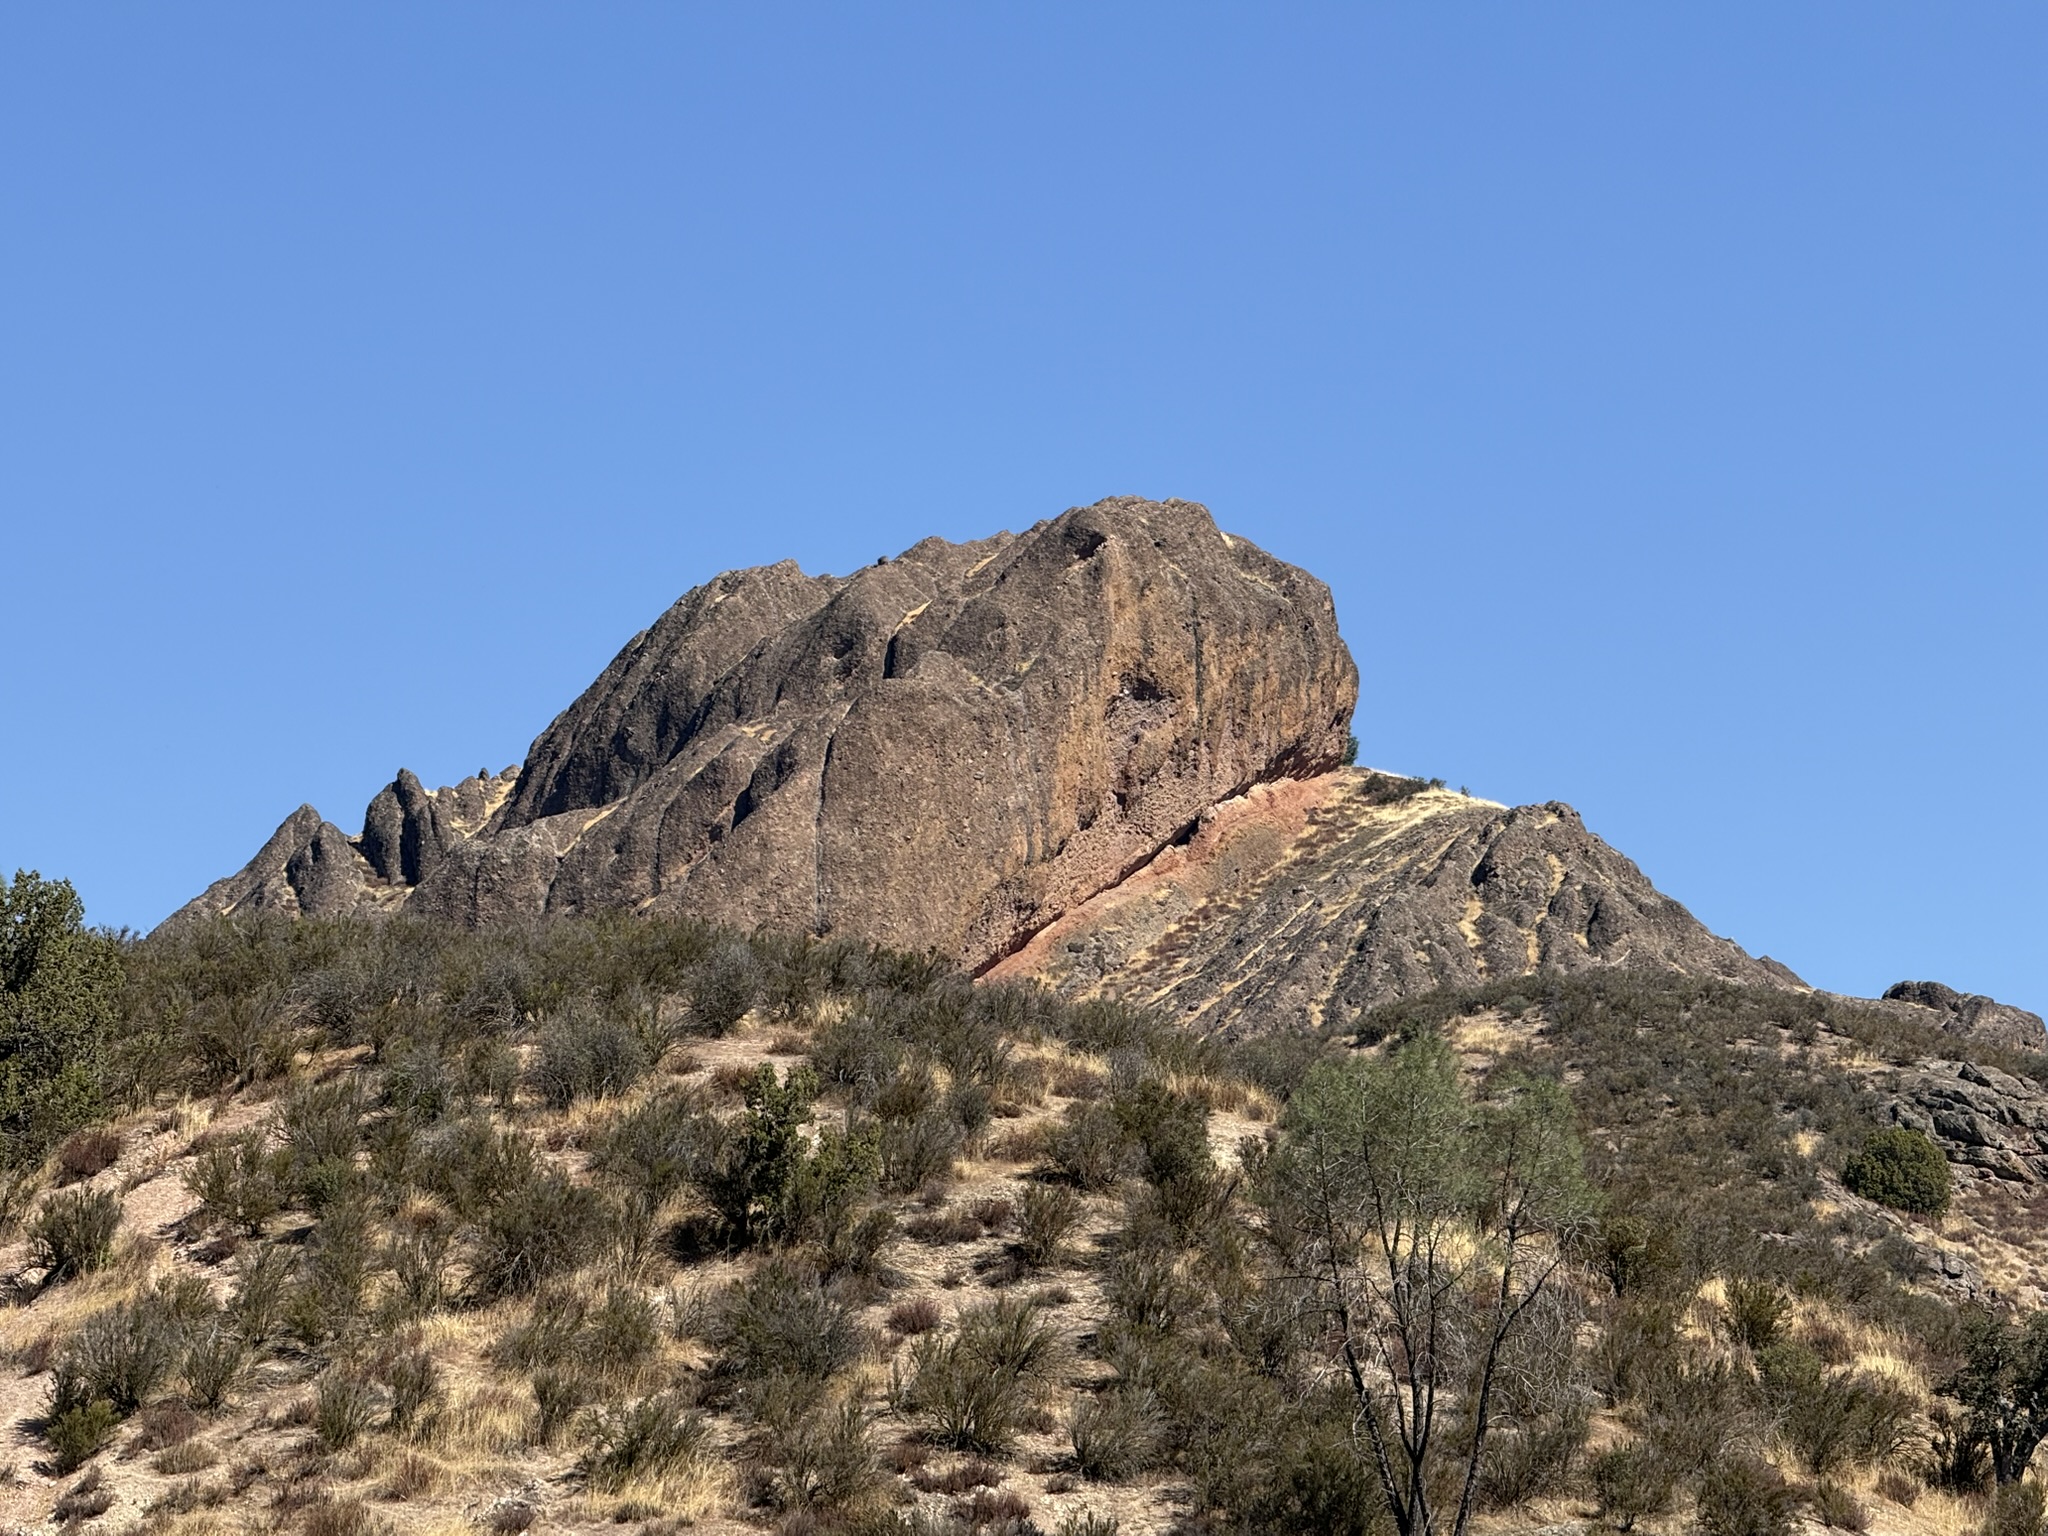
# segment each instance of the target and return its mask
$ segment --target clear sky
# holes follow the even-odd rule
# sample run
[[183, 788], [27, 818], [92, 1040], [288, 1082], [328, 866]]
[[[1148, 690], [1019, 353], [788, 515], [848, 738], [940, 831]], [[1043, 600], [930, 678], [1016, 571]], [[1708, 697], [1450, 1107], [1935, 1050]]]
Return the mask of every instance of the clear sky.
[[0, 9], [0, 568], [0, 861], [74, 879], [95, 922], [146, 926], [244, 859], [304, 799], [347, 828], [401, 764], [434, 784], [513, 761], [637, 628], [718, 569], [784, 558], [839, 572], [932, 534], [974, 537], [1118, 492], [1203, 500], [1224, 525], [1327, 579], [1360, 668], [1363, 760], [1512, 802], [1564, 799], [1714, 928], [1836, 990], [1924, 977], [2048, 1008], [2048, 682], [2048, 12], [2036, 5], [1773, 4], [1332, 6], [30, 5]]

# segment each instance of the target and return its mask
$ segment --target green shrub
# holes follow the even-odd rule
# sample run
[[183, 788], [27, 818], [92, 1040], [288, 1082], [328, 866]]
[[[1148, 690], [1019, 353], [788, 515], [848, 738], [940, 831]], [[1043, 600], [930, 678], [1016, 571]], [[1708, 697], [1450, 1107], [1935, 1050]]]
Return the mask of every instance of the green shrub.
[[1854, 1194], [1909, 1213], [1931, 1216], [1945, 1212], [1951, 1199], [1951, 1182], [1946, 1160], [1937, 1144], [1925, 1134], [1907, 1127], [1877, 1131], [1845, 1165], [1842, 1176], [1844, 1184]]
[[950, 1334], [925, 1334], [912, 1349], [914, 1375], [902, 1395], [904, 1406], [929, 1420], [935, 1439], [955, 1449], [996, 1452], [1007, 1448], [1025, 1417], [1036, 1407], [1062, 1359], [1064, 1350], [1053, 1328], [1044, 1322], [1030, 1303], [1005, 1299], [961, 1311]]
[[34, 871], [18, 871], [11, 883], [0, 878], [0, 1165], [22, 1169], [39, 1162], [48, 1148], [97, 1117], [107, 1096], [108, 1040], [118, 1018], [124, 966], [120, 944], [111, 936], [84, 928], [83, 906], [69, 882], [44, 880]]
[[53, 1284], [100, 1269], [109, 1263], [122, 1212], [121, 1198], [112, 1191], [78, 1189], [58, 1192], [46, 1200], [28, 1228], [31, 1262], [45, 1270], [44, 1284]]
[[730, 1287], [722, 1298], [715, 1332], [724, 1372], [749, 1382], [781, 1377], [820, 1382], [855, 1358], [862, 1345], [862, 1332], [847, 1310], [829, 1295], [816, 1276], [787, 1259], [774, 1259], [760, 1265], [752, 1275]]
[[1653, 1444], [1641, 1439], [1623, 1442], [1591, 1456], [1588, 1471], [1602, 1517], [1624, 1531], [1631, 1530], [1640, 1518], [1664, 1514], [1674, 1501], [1677, 1481], [1673, 1470]]
[[484, 1218], [471, 1255], [470, 1282], [480, 1297], [493, 1298], [531, 1293], [541, 1282], [572, 1270], [588, 1259], [608, 1226], [608, 1213], [596, 1192], [554, 1171], [540, 1174], [505, 1195]]
[[1771, 1465], [1748, 1453], [1737, 1453], [1720, 1459], [1704, 1476], [1697, 1491], [1697, 1523], [1704, 1536], [1792, 1536], [1799, 1499], [1796, 1491]]
[[119, 1427], [122, 1418], [110, 1403], [102, 1399], [52, 1412], [46, 1421], [44, 1434], [53, 1451], [56, 1469], [61, 1473], [73, 1471], [109, 1442]]
[[323, 1374], [316, 1384], [311, 1423], [321, 1444], [330, 1451], [345, 1450], [376, 1423], [381, 1411], [376, 1389], [372, 1383], [351, 1371], [336, 1367]]
[[728, 1240], [741, 1247], [785, 1230], [790, 1213], [790, 1196], [813, 1153], [804, 1129], [812, 1119], [811, 1106], [819, 1088], [816, 1075], [807, 1068], [793, 1068], [779, 1079], [771, 1065], [763, 1063], [744, 1090], [744, 1111], [735, 1121], [710, 1123], [693, 1178], [698, 1190], [715, 1211]]
[[629, 1022], [580, 1006], [556, 1017], [541, 1027], [532, 1078], [536, 1090], [551, 1107], [564, 1110], [579, 1098], [608, 1098], [624, 1092], [645, 1076], [653, 1064], [640, 1033]]
[[1027, 1270], [1052, 1269], [1063, 1261], [1068, 1240], [1081, 1220], [1081, 1202], [1068, 1186], [1033, 1183], [1024, 1189], [1018, 1216], [1017, 1256]]
[[254, 1236], [260, 1235], [267, 1221], [284, 1208], [288, 1191], [289, 1161], [285, 1154], [270, 1148], [262, 1132], [252, 1130], [235, 1137], [206, 1144], [196, 1154], [184, 1177], [185, 1186], [200, 1202], [210, 1218]]
[[704, 1454], [711, 1444], [711, 1432], [703, 1416], [691, 1410], [687, 1397], [681, 1392], [656, 1393], [626, 1407], [596, 1414], [590, 1430], [591, 1444], [582, 1461], [582, 1471], [593, 1489], [614, 1490], [636, 1477], [672, 1472]]

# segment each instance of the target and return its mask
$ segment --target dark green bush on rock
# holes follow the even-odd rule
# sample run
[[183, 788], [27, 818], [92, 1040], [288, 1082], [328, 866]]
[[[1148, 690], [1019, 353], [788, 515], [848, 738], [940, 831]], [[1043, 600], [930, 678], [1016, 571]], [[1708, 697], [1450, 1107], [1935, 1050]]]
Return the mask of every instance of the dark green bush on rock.
[[1902, 1127], [1876, 1132], [1843, 1169], [1843, 1183], [1852, 1193], [1911, 1214], [1938, 1215], [1948, 1208], [1951, 1192], [1947, 1163], [1939, 1147], [1923, 1132]]

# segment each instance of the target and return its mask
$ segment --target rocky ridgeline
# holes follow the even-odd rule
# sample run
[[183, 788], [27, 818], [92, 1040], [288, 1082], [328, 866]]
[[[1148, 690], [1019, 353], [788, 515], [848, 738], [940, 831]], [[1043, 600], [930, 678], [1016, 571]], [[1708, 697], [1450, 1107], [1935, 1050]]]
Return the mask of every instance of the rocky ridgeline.
[[[474, 925], [622, 908], [861, 938], [939, 954], [977, 973], [1039, 977], [1068, 996], [1125, 995], [1162, 1005], [1200, 1027], [1242, 1032], [1346, 1022], [1392, 999], [1538, 971], [1627, 965], [1799, 989], [1797, 975], [1712, 933], [1560, 803], [1511, 808], [1340, 764], [1359, 684], [1324, 584], [1219, 529], [1200, 505], [1119, 498], [1076, 509], [1026, 531], [957, 545], [934, 538], [845, 578], [805, 576], [792, 562], [725, 574], [683, 596], [539, 737], [523, 766], [430, 793], [406, 771], [376, 796], [356, 837], [301, 806], [251, 861], [172, 918], [273, 910], [313, 916], [400, 912]], [[2038, 1050], [2047, 1039], [2038, 1016], [1926, 982], [1899, 984], [1879, 1006], [2002, 1044]]]

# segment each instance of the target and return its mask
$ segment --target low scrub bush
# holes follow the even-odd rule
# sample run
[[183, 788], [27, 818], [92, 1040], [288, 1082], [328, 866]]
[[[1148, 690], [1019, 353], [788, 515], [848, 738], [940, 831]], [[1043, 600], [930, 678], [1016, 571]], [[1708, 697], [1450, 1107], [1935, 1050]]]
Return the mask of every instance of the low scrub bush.
[[185, 1329], [156, 1296], [147, 1296], [106, 1309], [89, 1318], [65, 1347], [55, 1366], [52, 1391], [53, 1409], [59, 1413], [105, 1400], [122, 1418], [135, 1412], [156, 1392], [182, 1358]]
[[641, 1033], [627, 1021], [591, 1009], [577, 1008], [551, 1019], [539, 1031], [532, 1079], [534, 1088], [551, 1107], [564, 1110], [580, 1098], [608, 1098], [623, 1093], [646, 1076], [653, 1064]]
[[860, 1403], [850, 1401], [836, 1408], [800, 1414], [788, 1423], [766, 1425], [753, 1457], [754, 1480], [760, 1500], [776, 1510], [828, 1514], [852, 1510], [867, 1499], [878, 1483], [880, 1468]]
[[228, 1139], [210, 1142], [199, 1149], [184, 1176], [185, 1187], [199, 1200], [208, 1218], [252, 1236], [260, 1236], [266, 1223], [286, 1207], [290, 1164], [287, 1155], [271, 1147], [262, 1132], [253, 1130]]
[[1652, 1443], [1638, 1439], [1621, 1443], [1593, 1455], [1588, 1462], [1588, 1474], [1602, 1518], [1624, 1531], [1632, 1530], [1638, 1520], [1663, 1514], [1671, 1507], [1678, 1487], [1674, 1470]]
[[73, 1471], [101, 1449], [112, 1439], [121, 1422], [121, 1415], [104, 1399], [52, 1411], [46, 1420], [44, 1434], [53, 1454], [53, 1464], [61, 1474]]
[[898, 1303], [890, 1309], [886, 1320], [888, 1328], [893, 1332], [905, 1336], [914, 1336], [926, 1333], [937, 1326], [944, 1314], [936, 1300], [928, 1296], [918, 1296]]
[[31, 1262], [45, 1270], [44, 1284], [55, 1284], [100, 1269], [110, 1261], [122, 1211], [121, 1199], [115, 1192], [82, 1189], [57, 1192], [45, 1201], [28, 1229]]
[[1821, 1523], [1832, 1529], [1856, 1533], [1866, 1532], [1870, 1523], [1869, 1512], [1851, 1490], [1833, 1481], [1823, 1480], [1814, 1487], [1810, 1500], [1812, 1513]]
[[715, 1332], [724, 1371], [745, 1381], [757, 1382], [780, 1377], [819, 1382], [853, 1360], [863, 1344], [860, 1329], [846, 1309], [830, 1296], [814, 1274], [788, 1259], [773, 1259], [761, 1265], [754, 1274], [730, 1287], [722, 1297]]
[[211, 1411], [221, 1407], [238, 1378], [248, 1353], [248, 1344], [232, 1322], [226, 1320], [197, 1332], [185, 1348], [182, 1369], [188, 1395], [194, 1406]]
[[710, 1426], [679, 1391], [654, 1394], [622, 1408], [596, 1413], [590, 1428], [590, 1447], [582, 1460], [582, 1470], [591, 1488], [613, 1492], [635, 1478], [677, 1471], [706, 1452], [711, 1442]]
[[311, 1420], [312, 1426], [322, 1446], [331, 1451], [345, 1450], [375, 1425], [382, 1411], [378, 1393], [373, 1383], [351, 1371], [336, 1367], [329, 1370], [316, 1383]]
[[380, 1374], [390, 1394], [388, 1421], [393, 1431], [406, 1432], [413, 1428], [423, 1413], [441, 1396], [442, 1382], [440, 1369], [430, 1353], [420, 1348], [404, 1349], [383, 1364]]
[[61, 1527], [93, 1519], [110, 1509], [116, 1500], [113, 1490], [105, 1486], [101, 1470], [95, 1467], [57, 1499], [52, 1509], [52, 1516]]
[[2048, 1529], [2048, 1502], [2040, 1485], [2032, 1482], [2012, 1482], [2000, 1486], [1992, 1496], [1985, 1520], [1980, 1529], [1980, 1536], [2042, 1536]]
[[1108, 1106], [1098, 1103], [1078, 1102], [1070, 1106], [1061, 1123], [1047, 1135], [1047, 1154], [1055, 1172], [1084, 1192], [1102, 1192], [1112, 1188], [1124, 1178], [1130, 1153], [1118, 1121]]
[[924, 1335], [912, 1350], [913, 1376], [901, 1395], [905, 1407], [925, 1418], [936, 1441], [960, 1450], [998, 1452], [1006, 1449], [1053, 1379], [1065, 1351], [1055, 1331], [1028, 1302], [1005, 1299], [962, 1311], [950, 1333]]
[[1119, 1481], [1145, 1470], [1155, 1458], [1161, 1426], [1156, 1405], [1147, 1393], [1116, 1391], [1079, 1400], [1070, 1416], [1068, 1430], [1077, 1470], [1089, 1480]]
[[123, 1147], [120, 1134], [106, 1127], [92, 1127], [75, 1132], [59, 1145], [55, 1158], [60, 1179], [64, 1182], [75, 1182], [95, 1176], [114, 1165]]
[[907, 1119], [883, 1120], [878, 1139], [881, 1188], [893, 1193], [911, 1193], [950, 1178], [964, 1139], [962, 1129], [951, 1116], [940, 1112], [929, 1112]]
[[1790, 1314], [1790, 1303], [1769, 1281], [1738, 1278], [1727, 1281], [1727, 1305], [1721, 1322], [1730, 1339], [1754, 1351], [1766, 1349], [1778, 1339]]
[[1716, 1462], [1701, 1480], [1697, 1493], [1697, 1524], [1703, 1536], [1791, 1536], [1800, 1499], [1795, 1489], [1771, 1465], [1748, 1453], [1734, 1453]]
[[534, 1371], [529, 1381], [537, 1410], [536, 1433], [541, 1445], [552, 1445], [592, 1398], [591, 1385], [578, 1371], [547, 1367]]
[[1015, 1248], [1018, 1257], [1028, 1271], [1055, 1268], [1063, 1261], [1068, 1240], [1079, 1225], [1082, 1213], [1081, 1201], [1069, 1186], [1034, 1183], [1024, 1189], [1018, 1216], [1018, 1231]]
[[534, 1175], [505, 1194], [484, 1216], [471, 1253], [470, 1284], [482, 1299], [528, 1294], [545, 1281], [574, 1269], [591, 1255], [608, 1227], [608, 1213], [598, 1193], [555, 1172]]

